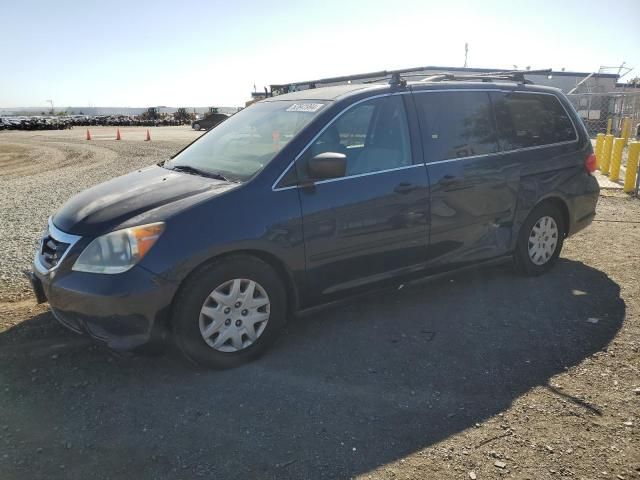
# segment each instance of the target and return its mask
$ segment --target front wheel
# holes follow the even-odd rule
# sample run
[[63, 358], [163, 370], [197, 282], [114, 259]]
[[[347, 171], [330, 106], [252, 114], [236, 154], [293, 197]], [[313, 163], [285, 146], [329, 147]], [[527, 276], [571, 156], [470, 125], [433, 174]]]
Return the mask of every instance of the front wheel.
[[193, 274], [181, 289], [174, 308], [173, 322], [176, 344], [186, 357], [198, 364], [213, 368], [227, 368], [237, 366], [257, 358], [274, 342], [286, 323], [286, 292], [278, 275], [268, 264], [256, 258], [248, 256], [230, 256], [207, 265]]
[[563, 216], [557, 207], [549, 203], [545, 203], [535, 208], [529, 215], [521, 227], [514, 257], [516, 268], [520, 273], [533, 276], [542, 274], [549, 270], [557, 262], [566, 232]]
[[193, 125], [193, 129], [197, 131], [200, 131], [201, 129], [201, 127], [199, 123], [197, 123]]

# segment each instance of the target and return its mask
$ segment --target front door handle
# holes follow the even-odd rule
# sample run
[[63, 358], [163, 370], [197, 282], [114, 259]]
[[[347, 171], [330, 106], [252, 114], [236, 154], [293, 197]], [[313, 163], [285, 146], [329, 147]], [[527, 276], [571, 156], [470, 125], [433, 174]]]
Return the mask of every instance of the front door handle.
[[461, 179], [457, 177], [450, 175], [446, 175], [441, 179], [439, 180], [438, 184], [439, 184], [446, 187], [455, 185], [460, 183]]
[[402, 182], [394, 188], [394, 192], [402, 194], [406, 194], [411, 192], [416, 189], [421, 188], [419, 186], [408, 182]]

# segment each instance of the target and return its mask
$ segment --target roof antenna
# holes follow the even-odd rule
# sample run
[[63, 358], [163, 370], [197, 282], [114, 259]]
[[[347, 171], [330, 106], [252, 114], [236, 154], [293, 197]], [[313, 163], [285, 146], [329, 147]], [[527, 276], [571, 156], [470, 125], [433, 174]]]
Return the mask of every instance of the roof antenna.
[[405, 79], [402, 79], [399, 72], [396, 72], [392, 73], [389, 83], [390, 86], [403, 88], [406, 87], [407, 83]]

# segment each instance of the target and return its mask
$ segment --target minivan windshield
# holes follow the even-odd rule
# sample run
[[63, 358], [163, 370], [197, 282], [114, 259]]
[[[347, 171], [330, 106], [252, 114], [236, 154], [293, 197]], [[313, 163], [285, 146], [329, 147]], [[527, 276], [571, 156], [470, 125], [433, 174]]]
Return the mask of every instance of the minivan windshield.
[[284, 146], [293, 138], [317, 115], [326, 107], [326, 102], [310, 101], [273, 101], [257, 103], [237, 113], [214, 128], [177, 155], [170, 161], [164, 164], [166, 168], [181, 170], [187, 172], [225, 178], [234, 181], [242, 181], [251, 177], [267, 165]]

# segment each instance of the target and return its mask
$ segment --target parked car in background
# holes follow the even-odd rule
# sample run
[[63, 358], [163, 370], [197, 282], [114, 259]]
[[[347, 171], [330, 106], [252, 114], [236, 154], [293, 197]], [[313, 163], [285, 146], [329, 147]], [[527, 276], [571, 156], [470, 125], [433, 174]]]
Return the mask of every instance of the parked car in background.
[[192, 128], [198, 131], [203, 129], [208, 130], [216, 126], [230, 117], [226, 114], [218, 113], [210, 113], [205, 117], [201, 119], [194, 120], [192, 123]]
[[76, 126], [144, 126], [149, 127], [176, 126], [185, 124], [186, 122], [183, 118], [177, 119], [174, 115], [164, 114], [160, 117], [151, 119], [138, 115], [77, 115], [72, 115], [40, 116], [39, 115], [29, 116], [12, 116], [4, 118], [4, 123], [0, 122], [0, 129], [23, 130], [50, 130], [72, 128]]
[[39, 301], [48, 301], [56, 318], [70, 329], [90, 335], [117, 349], [129, 349], [170, 336], [189, 359], [214, 368], [231, 367], [256, 358], [274, 342], [293, 313], [371, 289], [481, 262], [512, 258], [518, 271], [527, 275], [541, 275], [556, 263], [565, 238], [588, 226], [594, 217], [599, 188], [592, 172], [596, 166], [591, 143], [577, 114], [560, 90], [516, 83], [449, 81], [376, 85], [345, 85], [296, 92], [260, 101], [233, 116], [169, 160], [98, 185], [72, 198], [52, 216], [35, 257], [32, 282]]

